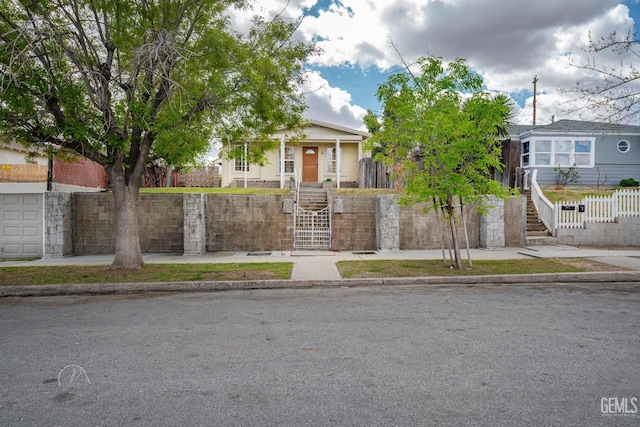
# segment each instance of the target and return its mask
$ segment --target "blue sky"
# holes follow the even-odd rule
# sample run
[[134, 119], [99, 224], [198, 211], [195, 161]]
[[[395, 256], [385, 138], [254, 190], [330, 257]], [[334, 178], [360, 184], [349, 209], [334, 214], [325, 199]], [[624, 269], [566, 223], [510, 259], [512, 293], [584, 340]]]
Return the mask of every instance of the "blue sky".
[[[586, 110], [559, 89], [569, 87], [579, 81], [581, 85], [596, 84], [595, 77], [569, 64], [583, 63], [592, 58], [585, 50], [589, 33], [597, 39], [614, 31], [625, 35], [640, 19], [640, 0], [535, 0], [383, 0], [261, 0], [256, 3], [252, 12], [271, 16], [284, 10], [283, 15], [293, 18], [306, 14], [296, 37], [306, 40], [315, 39], [324, 52], [308, 61], [309, 81], [304, 89], [309, 107], [306, 116], [358, 129], [363, 129], [362, 119], [367, 110], [380, 111], [380, 106], [375, 95], [378, 85], [385, 81], [390, 72], [398, 69], [400, 62], [391, 41], [409, 64], [420, 56], [432, 54], [448, 59], [465, 58], [468, 64], [483, 77], [487, 89], [508, 94], [516, 101], [516, 123], [531, 123], [533, 78], [538, 77], [537, 104], [538, 124], [566, 118], [590, 120], [592, 111]], [[604, 65], [638, 61], [638, 58], [604, 53], [597, 56], [597, 62]]]

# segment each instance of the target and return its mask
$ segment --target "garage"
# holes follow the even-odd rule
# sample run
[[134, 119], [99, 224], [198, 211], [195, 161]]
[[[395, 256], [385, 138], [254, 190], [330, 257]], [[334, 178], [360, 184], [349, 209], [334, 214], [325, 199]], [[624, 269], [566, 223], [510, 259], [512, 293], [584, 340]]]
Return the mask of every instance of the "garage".
[[41, 258], [43, 254], [43, 194], [0, 194], [0, 218], [2, 218], [2, 225], [0, 233], [0, 259], [33, 258]]

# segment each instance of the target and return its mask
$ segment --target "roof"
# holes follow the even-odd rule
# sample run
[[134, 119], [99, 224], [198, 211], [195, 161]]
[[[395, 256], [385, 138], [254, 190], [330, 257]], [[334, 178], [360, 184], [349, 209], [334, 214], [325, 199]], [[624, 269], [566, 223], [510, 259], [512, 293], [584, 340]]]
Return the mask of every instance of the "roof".
[[547, 125], [513, 125], [509, 130], [509, 134], [513, 137], [519, 137], [526, 133], [580, 133], [603, 134], [640, 134], [640, 126], [614, 123], [610, 123], [570, 120], [561, 120]]
[[362, 136], [366, 138], [370, 137], [371, 134], [365, 131], [358, 130], [351, 128], [341, 126], [330, 123], [317, 120], [313, 119], [307, 119], [308, 123], [316, 126], [323, 127], [339, 131], [353, 134]]

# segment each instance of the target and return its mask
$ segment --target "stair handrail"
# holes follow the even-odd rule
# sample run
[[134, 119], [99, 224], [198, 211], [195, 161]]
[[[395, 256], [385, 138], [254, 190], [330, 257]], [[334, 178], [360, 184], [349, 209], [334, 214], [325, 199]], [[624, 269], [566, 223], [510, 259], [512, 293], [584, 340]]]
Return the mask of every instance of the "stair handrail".
[[537, 182], [537, 169], [534, 169], [531, 175], [531, 198], [537, 212], [539, 220], [543, 223], [549, 232], [554, 236], [556, 236], [556, 217], [555, 206], [546, 198]]
[[302, 171], [299, 168], [298, 170], [294, 169], [295, 191], [294, 206], [295, 204], [295, 213], [297, 216], [298, 210], [299, 201], [300, 183], [300, 179]]

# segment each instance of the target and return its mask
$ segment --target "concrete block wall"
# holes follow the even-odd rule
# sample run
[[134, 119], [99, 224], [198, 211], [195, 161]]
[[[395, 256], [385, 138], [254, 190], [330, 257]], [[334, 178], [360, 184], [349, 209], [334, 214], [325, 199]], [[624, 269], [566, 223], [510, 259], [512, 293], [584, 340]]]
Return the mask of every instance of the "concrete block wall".
[[[448, 227], [444, 230], [449, 233], [448, 224], [439, 224], [435, 210], [431, 209], [424, 213], [425, 203], [401, 208], [401, 217], [400, 228], [401, 232], [400, 241], [400, 249], [405, 250], [434, 249], [440, 249], [442, 246], [442, 227]], [[476, 210], [472, 208], [465, 213], [466, 217], [467, 230], [470, 248], [475, 248], [479, 247], [479, 219]], [[460, 248], [466, 247], [463, 223], [460, 217], [457, 217], [457, 229]], [[447, 244], [445, 239], [444, 246], [446, 248]]]
[[526, 245], [526, 229], [527, 213], [526, 198], [521, 196], [513, 196], [505, 200], [504, 205], [504, 229], [505, 247], [520, 247]]
[[[142, 252], [152, 252], [183, 253], [184, 247], [184, 233], [183, 198], [181, 194], [141, 194], [139, 202], [139, 215], [140, 243]], [[75, 255], [101, 254], [111, 254], [115, 252], [115, 218], [113, 197], [111, 193], [76, 193], [73, 197], [73, 251]]]
[[[250, 251], [293, 250], [293, 193], [277, 195], [168, 194], [141, 194], [139, 208], [140, 239], [142, 252], [165, 252], [198, 255], [210, 251]], [[396, 195], [332, 195], [329, 200], [333, 207], [332, 220], [332, 249], [342, 251], [416, 249], [440, 249], [442, 237], [441, 227], [433, 210], [423, 212], [424, 205], [399, 206]], [[115, 250], [115, 219], [112, 193], [47, 193], [47, 256], [57, 256], [95, 254], [112, 254]], [[521, 198], [511, 198], [504, 203], [504, 213], [493, 216], [494, 228], [501, 229], [505, 244], [519, 246], [522, 241], [526, 207]], [[470, 247], [478, 248], [481, 237], [480, 217], [475, 209], [470, 209], [466, 217]], [[458, 217], [458, 229], [461, 249], [465, 245], [462, 221]]]
[[[330, 197], [330, 202], [334, 207], [332, 214], [332, 249], [340, 251], [355, 250], [355, 251], [366, 250], [377, 250], [377, 232], [376, 213], [378, 201], [376, 195], [336, 195]], [[340, 207], [339, 212], [336, 212], [336, 204]]]
[[584, 228], [580, 229], [558, 229], [557, 234], [558, 242], [563, 244], [572, 245], [594, 245], [617, 246], [640, 246], [640, 217], [618, 217], [615, 222], [609, 223], [586, 223]]
[[206, 208], [207, 228], [207, 251], [252, 251], [293, 250], [294, 215], [289, 207], [292, 202], [285, 202], [294, 198], [294, 194], [270, 195], [230, 195], [212, 194], [207, 196]]

